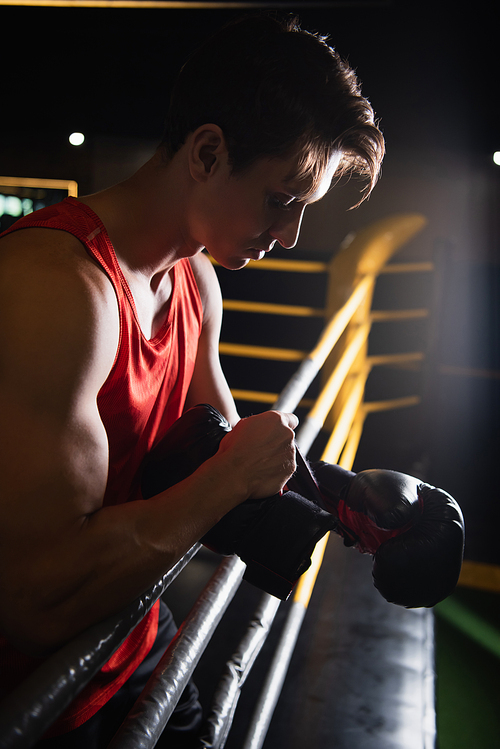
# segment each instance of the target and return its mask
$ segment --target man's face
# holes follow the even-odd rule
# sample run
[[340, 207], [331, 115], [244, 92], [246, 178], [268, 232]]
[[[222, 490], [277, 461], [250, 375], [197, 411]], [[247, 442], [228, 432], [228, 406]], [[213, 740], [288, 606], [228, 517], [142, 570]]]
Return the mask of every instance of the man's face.
[[272, 158], [262, 158], [242, 173], [232, 175], [230, 166], [227, 162], [220, 168], [205, 190], [202, 202], [198, 204], [194, 239], [205, 247], [217, 262], [228, 269], [241, 269], [252, 259], [259, 260], [278, 242], [286, 249], [294, 247], [298, 238], [302, 216], [307, 205], [320, 199], [327, 192], [340, 159], [339, 155], [333, 157], [319, 184], [311, 195], [311, 178], [296, 179], [298, 156], [284, 159]]

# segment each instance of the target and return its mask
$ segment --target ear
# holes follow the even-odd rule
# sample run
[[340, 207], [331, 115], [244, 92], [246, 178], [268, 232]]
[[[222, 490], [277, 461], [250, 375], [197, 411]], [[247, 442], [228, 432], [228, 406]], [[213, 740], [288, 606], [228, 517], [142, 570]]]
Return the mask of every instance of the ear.
[[204, 182], [214, 175], [221, 165], [227, 162], [227, 149], [225, 139], [222, 130], [218, 125], [212, 124], [206, 124], [201, 126], [190, 136], [188, 154], [190, 172], [193, 179], [198, 182]]

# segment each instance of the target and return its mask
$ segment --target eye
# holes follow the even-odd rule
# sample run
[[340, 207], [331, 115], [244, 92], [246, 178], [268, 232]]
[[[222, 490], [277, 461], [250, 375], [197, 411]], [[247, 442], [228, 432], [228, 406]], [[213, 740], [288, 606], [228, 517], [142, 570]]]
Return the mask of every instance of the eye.
[[291, 210], [293, 203], [294, 205], [295, 198], [291, 196], [282, 194], [273, 194], [269, 196], [269, 202], [271, 206], [280, 210], [286, 211]]

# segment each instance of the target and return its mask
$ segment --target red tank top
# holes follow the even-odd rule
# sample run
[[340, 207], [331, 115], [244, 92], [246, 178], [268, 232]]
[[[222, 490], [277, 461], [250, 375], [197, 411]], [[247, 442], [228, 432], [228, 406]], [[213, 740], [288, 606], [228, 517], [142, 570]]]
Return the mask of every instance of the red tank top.
[[[194, 366], [202, 321], [202, 304], [189, 260], [180, 260], [172, 270], [172, 291], [170, 307], [166, 320], [152, 340], [146, 339], [141, 330], [132, 294], [119, 266], [114, 250], [103, 224], [91, 209], [73, 198], [68, 198], [61, 203], [26, 216], [10, 228], [5, 234], [25, 228], [42, 227], [66, 231], [78, 238], [110, 279], [117, 297], [120, 320], [120, 339], [113, 367], [97, 398], [98, 408], [109, 439], [109, 472], [103, 505], [118, 504], [141, 498], [138, 482], [138, 470], [145, 455], [182, 413]], [[159, 603], [157, 603], [134, 630], [107, 663], [57, 721], [47, 735], [56, 735], [76, 728], [91, 717], [111, 698], [147, 655], [156, 637]], [[5, 639], [0, 637], [0, 656], [2, 663], [1, 688], [6, 693], [23, 680], [41, 662], [16, 651]]]

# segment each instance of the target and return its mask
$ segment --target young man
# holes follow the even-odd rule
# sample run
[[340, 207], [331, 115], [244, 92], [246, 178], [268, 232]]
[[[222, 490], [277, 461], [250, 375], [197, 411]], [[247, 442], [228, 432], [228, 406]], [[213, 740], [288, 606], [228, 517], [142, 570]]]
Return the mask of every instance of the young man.
[[[221, 31], [186, 63], [173, 93], [164, 141], [152, 159], [127, 181], [100, 193], [60, 204], [21, 220], [0, 242], [2, 320], [0, 381], [2, 430], [8, 439], [0, 457], [2, 481], [0, 571], [5, 693], [31, 671], [39, 658], [62, 645], [88, 626], [120, 610], [149, 587], [228, 511], [248, 498], [264, 498], [279, 491], [295, 469], [293, 440], [297, 417], [272, 411], [240, 420], [219, 363], [218, 346], [222, 304], [215, 273], [203, 249], [225, 268], [238, 269], [268, 253], [276, 242], [289, 249], [295, 245], [305, 207], [325, 194], [333, 177], [350, 168], [369, 175], [369, 191], [377, 179], [384, 142], [353, 73], [321, 38], [300, 30], [296, 24], [265, 16], [244, 20]], [[146, 502], [142, 500], [137, 477], [144, 456], [186, 408], [197, 403], [211, 403], [234, 425], [217, 454], [187, 479]], [[156, 605], [107, 665], [54, 726], [51, 746], [101, 746], [90, 726], [123, 691], [152, 648], [157, 633], [158, 609]]]

